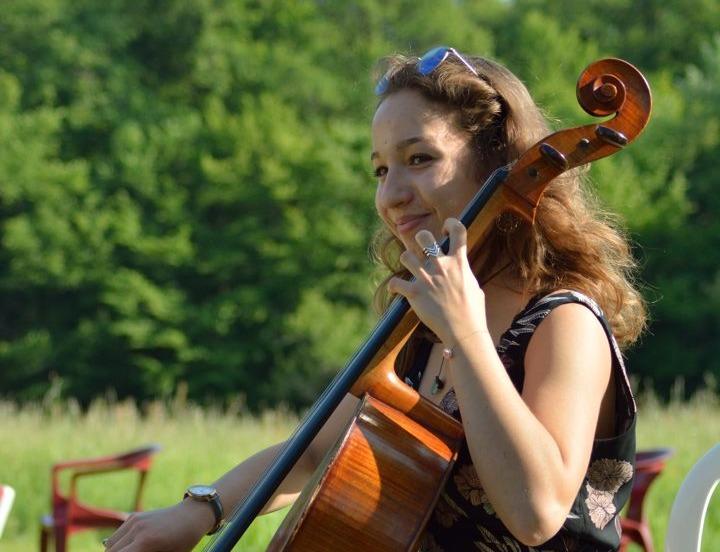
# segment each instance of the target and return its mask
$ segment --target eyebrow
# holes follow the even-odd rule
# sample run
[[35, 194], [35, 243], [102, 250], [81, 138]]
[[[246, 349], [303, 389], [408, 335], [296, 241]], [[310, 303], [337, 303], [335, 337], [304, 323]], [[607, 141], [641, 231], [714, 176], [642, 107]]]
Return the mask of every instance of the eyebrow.
[[[403, 140], [399, 142], [396, 146], [396, 150], [400, 151], [404, 149], [413, 144], [420, 142], [424, 140], [424, 138], [420, 136], [414, 136], [416, 137], [411, 137]], [[379, 157], [379, 152], [375, 151], [371, 153], [370, 158], [371, 161], [378, 157]]]

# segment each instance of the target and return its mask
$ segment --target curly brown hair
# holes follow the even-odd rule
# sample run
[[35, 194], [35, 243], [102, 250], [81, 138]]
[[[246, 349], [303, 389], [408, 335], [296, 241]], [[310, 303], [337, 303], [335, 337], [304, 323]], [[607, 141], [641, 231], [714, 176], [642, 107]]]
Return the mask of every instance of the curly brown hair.
[[[531, 295], [547, 293], [561, 289], [576, 289], [593, 298], [604, 311], [621, 347], [629, 346], [638, 338], [646, 324], [646, 306], [633, 278], [637, 267], [627, 239], [616, 217], [603, 209], [591, 191], [583, 170], [568, 171], [550, 183], [537, 210], [535, 223], [531, 225], [507, 213], [502, 215], [488, 236], [483, 248], [488, 252], [487, 259], [509, 258], [515, 275], [523, 281], [525, 292]], [[478, 186], [492, 170], [513, 161], [550, 132], [547, 121], [522, 82], [503, 66], [486, 58], [463, 56], [478, 72], [479, 79], [452, 55], [427, 76], [417, 72], [417, 58], [394, 55], [383, 60], [389, 85], [380, 97], [380, 102], [398, 90], [411, 89], [456, 117], [457, 124], [467, 134], [477, 155]], [[375, 305], [378, 311], [384, 310], [393, 298], [387, 291], [387, 283], [393, 276], [410, 277], [398, 261], [403, 245], [384, 225], [375, 235], [371, 248], [374, 258], [391, 272], [376, 288]], [[493, 268], [489, 260], [476, 274], [481, 282]]]

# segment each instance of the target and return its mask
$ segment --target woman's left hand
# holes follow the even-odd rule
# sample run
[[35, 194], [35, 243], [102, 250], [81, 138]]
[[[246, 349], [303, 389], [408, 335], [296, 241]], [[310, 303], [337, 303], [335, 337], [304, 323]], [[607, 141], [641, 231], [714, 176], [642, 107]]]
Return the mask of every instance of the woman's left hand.
[[[400, 257], [400, 262], [415, 276], [415, 281], [407, 281], [397, 277], [391, 279], [388, 286], [389, 292], [400, 294], [407, 298], [412, 308], [423, 323], [427, 326], [446, 344], [455, 343], [465, 335], [487, 330], [484, 294], [473, 273], [467, 257], [467, 234], [464, 225], [456, 219], [448, 218], [443, 225], [443, 232], [449, 236], [449, 250], [447, 256], [440, 251], [438, 256], [427, 255], [421, 260], [413, 251], [405, 250]], [[421, 249], [432, 247], [436, 240], [432, 233], [426, 230], [422, 230], [416, 234], [416, 240]]]

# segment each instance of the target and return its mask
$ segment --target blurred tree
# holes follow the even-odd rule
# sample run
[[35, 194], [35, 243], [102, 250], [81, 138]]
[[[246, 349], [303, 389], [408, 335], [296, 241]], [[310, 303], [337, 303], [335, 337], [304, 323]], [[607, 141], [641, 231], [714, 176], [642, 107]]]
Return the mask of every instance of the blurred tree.
[[713, 349], [720, 331], [720, 203], [715, 188], [720, 180], [720, 41], [719, 34], [713, 40], [705, 43], [697, 63], [689, 66], [677, 85], [678, 93], [688, 99], [675, 125], [665, 129], [664, 137], [671, 147], [665, 150], [668, 165], [686, 190], [687, 204], [682, 217], [658, 219], [643, 232], [642, 239], [646, 252], [646, 273], [654, 298], [651, 332], [633, 356], [648, 384], [667, 392], [678, 378], [684, 380], [686, 391], [692, 391], [703, 385], [708, 378], [715, 381], [720, 374], [720, 363]]
[[284, 401], [299, 406], [307, 404], [359, 343], [375, 318], [368, 307], [373, 275], [366, 247], [375, 228], [368, 125], [373, 110], [372, 77], [378, 58], [394, 51], [415, 55], [442, 42], [498, 58], [521, 76], [557, 127], [587, 120], [574, 99], [574, 83], [581, 69], [598, 56], [617, 55], [637, 64], [648, 76], [655, 94], [655, 114], [647, 131], [627, 152], [596, 164], [591, 171], [598, 194], [625, 218], [629, 231], [642, 248], [645, 280], [651, 283], [653, 326], [641, 345], [632, 352], [634, 371], [663, 391], [682, 373], [692, 387], [717, 368], [710, 347], [717, 325], [718, 284], [714, 184], [718, 151], [718, 13], [714, 1], [549, 1], [367, 0], [160, 0], [5, 0], [0, 27], [0, 302], [0, 393], [28, 399], [41, 396], [55, 377], [65, 392], [86, 402], [107, 390], [141, 399], [169, 395], [184, 380], [194, 399], [218, 401], [242, 392], [252, 408]]

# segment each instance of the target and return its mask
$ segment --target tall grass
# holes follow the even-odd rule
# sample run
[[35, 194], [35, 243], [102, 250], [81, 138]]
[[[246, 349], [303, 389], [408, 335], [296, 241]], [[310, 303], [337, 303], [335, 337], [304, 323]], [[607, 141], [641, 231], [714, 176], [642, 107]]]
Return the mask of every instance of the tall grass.
[[[130, 402], [96, 401], [85, 414], [72, 402], [47, 407], [36, 405], [19, 408], [7, 403], [0, 403], [0, 481], [10, 484], [16, 489], [16, 499], [0, 545], [1, 552], [30, 552], [36, 550], [40, 515], [49, 512], [50, 482], [50, 466], [57, 461], [116, 453], [148, 443], [158, 443], [163, 447], [156, 457], [145, 487], [144, 506], [149, 509], [167, 506], [179, 500], [188, 484], [211, 482], [242, 459], [262, 448], [285, 438], [296, 424], [295, 417], [281, 411], [270, 411], [257, 418], [231, 410], [222, 411], [181, 404], [166, 405], [155, 403], [140, 411]], [[131, 505], [135, 476], [120, 472], [80, 480], [79, 493], [88, 503], [126, 510]], [[281, 519], [276, 514], [259, 519], [250, 530], [237, 550], [261, 550]], [[77, 552], [103, 550], [99, 540], [108, 534], [91, 532], [72, 535], [70, 551]]]
[[[674, 498], [684, 478], [695, 463], [711, 448], [720, 442], [720, 403], [715, 392], [701, 392], [688, 402], [674, 400], [663, 408], [653, 396], [642, 397], [639, 405], [638, 432], [638, 449], [661, 447], [672, 447], [675, 452], [663, 472], [654, 482], [645, 501], [645, 511], [648, 516], [657, 552], [664, 550], [664, 538], [668, 519]], [[720, 492], [715, 492], [710, 502], [704, 529], [702, 544], [702, 552], [717, 552], [720, 548]]]
[[[0, 544], [1, 552], [29, 552], [37, 550], [39, 517], [49, 511], [49, 468], [56, 461], [115, 453], [147, 443], [159, 443], [163, 449], [157, 456], [146, 486], [145, 508], [163, 507], [177, 501], [189, 483], [211, 482], [241, 459], [287, 436], [297, 422], [293, 416], [281, 411], [269, 412], [256, 418], [236, 409], [224, 410], [203, 409], [178, 401], [169, 405], [155, 403], [140, 411], [130, 402], [96, 401], [84, 414], [74, 402], [17, 407], [9, 403], [0, 403], [0, 481], [15, 486], [17, 497]], [[638, 440], [639, 447], [671, 446], [676, 454], [650, 491], [646, 504], [657, 549], [662, 550], [667, 519], [674, 496], [685, 474], [703, 453], [720, 440], [720, 405], [709, 393], [686, 403], [676, 401], [663, 407], [651, 397], [641, 401]], [[126, 474], [108, 474], [81, 481], [80, 493], [88, 502], [124, 509], [129, 506], [131, 481]], [[235, 550], [262, 550], [282, 518], [282, 512], [258, 519]], [[720, 550], [720, 500], [717, 496], [711, 503], [703, 544], [703, 551]], [[71, 536], [71, 552], [101, 551], [100, 539], [107, 533], [87, 532]]]

